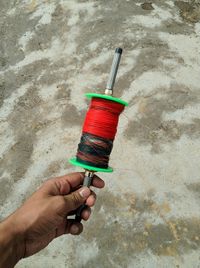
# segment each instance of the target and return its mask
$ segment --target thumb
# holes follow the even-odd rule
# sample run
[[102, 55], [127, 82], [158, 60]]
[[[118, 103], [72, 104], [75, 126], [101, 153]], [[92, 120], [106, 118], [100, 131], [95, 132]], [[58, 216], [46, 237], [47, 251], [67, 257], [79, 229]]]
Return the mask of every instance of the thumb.
[[79, 189], [78, 190], [71, 193], [65, 196], [64, 197], [66, 202], [67, 208], [67, 213], [69, 213], [71, 211], [75, 210], [83, 204], [84, 204], [86, 200], [89, 196], [91, 192], [89, 188], [87, 187], [83, 187]]

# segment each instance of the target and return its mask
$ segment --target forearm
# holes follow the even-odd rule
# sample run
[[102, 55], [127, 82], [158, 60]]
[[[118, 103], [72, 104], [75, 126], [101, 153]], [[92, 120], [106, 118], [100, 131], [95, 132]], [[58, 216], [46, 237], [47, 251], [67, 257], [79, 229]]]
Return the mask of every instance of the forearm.
[[0, 223], [0, 268], [9, 268], [14, 267], [17, 262], [23, 257], [22, 253], [24, 249], [23, 236], [19, 231], [16, 224], [14, 215], [9, 216], [7, 219]]

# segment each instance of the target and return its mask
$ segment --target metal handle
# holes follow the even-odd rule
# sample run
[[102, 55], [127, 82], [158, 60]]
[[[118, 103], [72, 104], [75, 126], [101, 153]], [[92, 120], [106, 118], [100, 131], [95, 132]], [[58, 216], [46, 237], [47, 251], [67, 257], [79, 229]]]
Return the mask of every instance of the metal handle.
[[[84, 181], [83, 182], [83, 186], [90, 187], [90, 185], [91, 185], [94, 174], [94, 172], [86, 170], [85, 173]], [[82, 205], [78, 208], [76, 213], [75, 220], [79, 222], [81, 221], [81, 214], [83, 210], [87, 207], [84, 203], [83, 205]]]
[[106, 88], [105, 93], [107, 95], [112, 95], [113, 93], [113, 89], [117, 73], [121, 57], [122, 51], [122, 49], [121, 48], [117, 48], [115, 51], [114, 57], [113, 60], [111, 69], [109, 77]]

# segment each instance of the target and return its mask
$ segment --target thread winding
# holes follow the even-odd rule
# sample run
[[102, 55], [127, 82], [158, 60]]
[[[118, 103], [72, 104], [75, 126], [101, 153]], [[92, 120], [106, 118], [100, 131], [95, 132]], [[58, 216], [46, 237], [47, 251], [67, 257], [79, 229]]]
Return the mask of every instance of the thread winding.
[[124, 109], [124, 105], [116, 102], [100, 98], [92, 98], [91, 103], [87, 112], [83, 126], [81, 139], [78, 148], [76, 157], [79, 162], [96, 167], [104, 168], [108, 168], [109, 157], [113, 147], [113, 142], [117, 131], [117, 127], [120, 115]]

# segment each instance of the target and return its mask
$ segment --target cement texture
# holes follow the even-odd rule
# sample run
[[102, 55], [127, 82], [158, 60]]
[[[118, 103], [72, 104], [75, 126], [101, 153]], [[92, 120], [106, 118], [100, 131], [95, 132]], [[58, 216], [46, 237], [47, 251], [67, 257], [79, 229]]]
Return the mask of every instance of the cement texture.
[[95, 268], [155, 268], [200, 268], [200, 262], [200, 24], [200, 1], [179, 1], [101, 0], [45, 0], [0, 0], [0, 168], [0, 216], [1, 220], [18, 207], [47, 178], [81, 170], [68, 164], [68, 159], [75, 155], [88, 102], [84, 96], [85, 92], [94, 92], [103, 93], [110, 69], [114, 49], [120, 45], [124, 50], [114, 95], [128, 101], [129, 105], [121, 117], [110, 163], [114, 170], [112, 174], [99, 174], [106, 182], [105, 190], [98, 192], [98, 199], [91, 220], [85, 224], [85, 230], [79, 237], [63, 236], [57, 239], [45, 249], [34, 256], [19, 262], [16, 268], [44, 268], [63, 267], [72, 268], [80, 267]]

